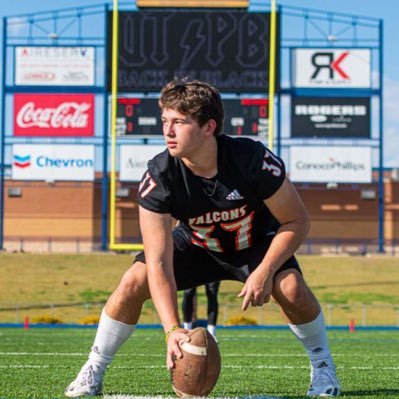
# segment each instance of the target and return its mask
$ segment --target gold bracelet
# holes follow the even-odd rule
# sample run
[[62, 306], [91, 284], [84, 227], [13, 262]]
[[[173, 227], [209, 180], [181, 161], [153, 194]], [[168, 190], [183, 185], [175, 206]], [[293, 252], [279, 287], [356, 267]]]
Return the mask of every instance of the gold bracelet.
[[181, 325], [176, 325], [172, 326], [166, 334], [165, 337], [165, 342], [167, 343], [169, 338], [172, 333], [178, 329], [182, 328], [179, 326]]

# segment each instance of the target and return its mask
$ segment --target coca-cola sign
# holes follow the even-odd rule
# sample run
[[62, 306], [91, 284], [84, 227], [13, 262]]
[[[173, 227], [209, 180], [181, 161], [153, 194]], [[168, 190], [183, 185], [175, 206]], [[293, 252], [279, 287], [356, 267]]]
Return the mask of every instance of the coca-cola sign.
[[14, 94], [14, 136], [56, 136], [61, 137], [90, 136], [94, 135], [94, 94]]

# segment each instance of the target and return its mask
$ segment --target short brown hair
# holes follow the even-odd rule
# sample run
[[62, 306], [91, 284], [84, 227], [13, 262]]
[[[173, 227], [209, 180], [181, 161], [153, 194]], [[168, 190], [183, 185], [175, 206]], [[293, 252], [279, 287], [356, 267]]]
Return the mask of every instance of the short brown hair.
[[208, 83], [196, 80], [191, 81], [184, 79], [179, 79], [175, 78], [162, 88], [159, 100], [159, 105], [162, 111], [165, 108], [171, 108], [185, 115], [189, 115], [197, 122], [200, 127], [204, 126], [211, 119], [215, 120], [216, 124], [214, 135], [218, 135], [222, 134], [223, 127], [224, 113], [223, 105], [219, 91], [214, 87]]

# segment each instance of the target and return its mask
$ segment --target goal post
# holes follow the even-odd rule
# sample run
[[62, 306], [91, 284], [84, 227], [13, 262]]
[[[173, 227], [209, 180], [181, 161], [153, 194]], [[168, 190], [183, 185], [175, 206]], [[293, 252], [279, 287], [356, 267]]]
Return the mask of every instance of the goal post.
[[[116, 132], [118, 97], [118, 60], [119, 38], [119, 0], [113, 0], [112, 25], [111, 81], [111, 156], [110, 179], [110, 210], [109, 233], [109, 249], [122, 251], [127, 250], [138, 251], [143, 249], [143, 245], [139, 243], [116, 243], [116, 188], [117, 184], [116, 175]], [[268, 112], [269, 118], [268, 145], [271, 150], [273, 146], [274, 116], [274, 105], [276, 70], [276, 42], [278, 38], [276, 36], [276, 0], [271, 0], [269, 56], [269, 72]], [[225, 7], [234, 5], [239, 7], [248, 6], [248, 0], [233, 0], [223, 2]], [[141, 6], [154, 6], [156, 2], [152, 0], [141, 0]], [[199, 6], [200, 2], [192, 1], [189, 6]], [[176, 7], [178, 1], [176, 0]]]
[[109, 249], [114, 250], [127, 250], [138, 251], [143, 249], [143, 244], [125, 243], [116, 243], [116, 129], [117, 107], [118, 83], [118, 43], [119, 39], [118, 35], [119, 29], [119, 17], [118, 0], [113, 0], [112, 27], [112, 51], [111, 100], [111, 160], [110, 183], [110, 212], [109, 235]]
[[275, 55], [276, 47], [276, 39], [277, 41], [276, 32], [276, 0], [271, 0], [271, 15], [270, 28], [269, 61], [269, 99], [268, 106], [269, 108], [268, 113], [269, 119], [268, 142], [268, 146], [270, 150], [273, 150], [274, 130], [274, 106], [275, 88], [276, 66], [276, 59]]

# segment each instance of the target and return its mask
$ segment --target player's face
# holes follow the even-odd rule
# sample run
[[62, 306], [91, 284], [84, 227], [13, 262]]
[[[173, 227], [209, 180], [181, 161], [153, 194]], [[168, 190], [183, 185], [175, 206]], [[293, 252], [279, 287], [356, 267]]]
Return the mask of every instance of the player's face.
[[201, 148], [203, 146], [205, 137], [209, 135], [209, 128], [206, 124], [202, 127], [191, 117], [169, 108], [165, 108], [162, 113], [163, 132], [167, 146], [171, 156], [182, 158], [189, 158], [197, 153]]

